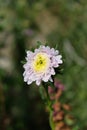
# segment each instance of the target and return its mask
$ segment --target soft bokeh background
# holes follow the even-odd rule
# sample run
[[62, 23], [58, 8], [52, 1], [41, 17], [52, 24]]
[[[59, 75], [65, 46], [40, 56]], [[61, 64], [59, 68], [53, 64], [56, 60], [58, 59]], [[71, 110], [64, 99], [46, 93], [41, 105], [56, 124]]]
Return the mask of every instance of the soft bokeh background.
[[65, 86], [65, 90], [62, 99], [63, 102], [70, 104], [73, 108], [71, 112], [75, 117], [78, 121], [78, 124], [81, 130], [87, 130], [87, 1], [85, 0], [0, 0], [0, 130], [36, 130], [34, 129], [43, 130], [50, 130], [48, 120], [48, 116], [44, 108], [44, 104], [41, 99], [39, 94], [38, 89], [34, 84], [29, 86], [23, 82], [23, 78], [22, 74], [23, 72], [23, 68], [21, 62], [26, 57], [25, 50], [30, 49], [34, 47], [35, 49], [37, 41], [41, 41], [43, 44], [47, 42], [49, 46], [53, 47], [57, 46], [63, 56], [64, 62], [64, 68], [63, 75], [59, 76], [59, 78]]

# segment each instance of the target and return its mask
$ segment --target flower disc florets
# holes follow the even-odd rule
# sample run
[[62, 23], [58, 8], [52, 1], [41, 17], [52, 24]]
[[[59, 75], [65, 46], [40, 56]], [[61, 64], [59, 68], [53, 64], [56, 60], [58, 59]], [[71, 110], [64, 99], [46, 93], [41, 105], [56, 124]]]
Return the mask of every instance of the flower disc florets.
[[54, 68], [58, 68], [56, 67], [60, 66], [58, 65], [62, 63], [62, 59], [61, 61], [62, 56], [58, 54], [60, 53], [59, 52], [53, 48], [51, 49], [50, 47], [46, 46], [40, 46], [37, 50], [36, 48], [34, 52], [28, 51], [27, 50], [26, 64], [23, 65], [25, 66], [23, 66], [25, 70], [23, 74], [24, 78], [24, 81], [28, 83], [26, 84], [30, 84], [34, 81], [36, 81], [36, 84], [39, 85], [40, 85], [41, 81], [47, 82], [50, 81], [52, 82], [52, 80], [51, 76], [54, 75], [55, 75], [55, 71]]

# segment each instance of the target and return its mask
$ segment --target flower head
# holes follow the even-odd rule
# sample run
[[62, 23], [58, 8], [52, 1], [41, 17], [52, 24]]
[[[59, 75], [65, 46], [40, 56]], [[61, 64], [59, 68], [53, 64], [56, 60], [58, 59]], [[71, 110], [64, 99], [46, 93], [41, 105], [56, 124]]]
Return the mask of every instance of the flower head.
[[36, 84], [39, 85], [40, 85], [41, 81], [47, 82], [50, 81], [52, 82], [52, 80], [51, 76], [54, 75], [55, 75], [55, 68], [59, 67], [59, 64], [62, 64], [62, 59], [61, 61], [62, 56], [58, 54], [60, 53], [59, 52], [53, 48], [51, 49], [50, 47], [46, 46], [40, 46], [37, 50], [36, 48], [34, 52], [28, 51], [27, 52], [26, 62], [27, 61], [24, 65], [25, 66], [23, 66], [25, 70], [23, 74], [24, 78], [24, 81], [28, 83], [26, 84], [30, 84], [35, 81], [36, 81]]

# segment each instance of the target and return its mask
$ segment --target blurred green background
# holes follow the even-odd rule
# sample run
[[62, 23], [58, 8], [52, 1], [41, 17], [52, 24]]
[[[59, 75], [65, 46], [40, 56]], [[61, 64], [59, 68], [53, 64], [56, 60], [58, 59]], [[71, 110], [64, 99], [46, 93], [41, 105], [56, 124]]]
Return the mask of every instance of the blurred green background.
[[73, 108], [71, 112], [78, 121], [78, 126], [83, 130], [87, 130], [87, 0], [0, 0], [0, 130], [36, 130], [34, 129], [43, 130], [50, 130], [49, 126], [48, 117], [47, 113], [46, 113], [44, 108], [44, 104], [41, 99], [38, 91], [38, 87], [33, 84], [29, 86], [25, 83], [24, 84], [22, 73], [23, 75], [23, 66], [21, 63], [22, 60], [24, 60], [26, 55], [25, 50], [31, 49], [36, 47], [36, 42], [40, 40], [43, 44], [47, 42], [50, 47], [54, 47], [58, 45], [58, 49], [63, 56], [64, 62], [64, 69], [63, 74], [58, 77], [63, 82], [65, 86], [65, 90], [61, 100], [65, 103], [69, 103]]

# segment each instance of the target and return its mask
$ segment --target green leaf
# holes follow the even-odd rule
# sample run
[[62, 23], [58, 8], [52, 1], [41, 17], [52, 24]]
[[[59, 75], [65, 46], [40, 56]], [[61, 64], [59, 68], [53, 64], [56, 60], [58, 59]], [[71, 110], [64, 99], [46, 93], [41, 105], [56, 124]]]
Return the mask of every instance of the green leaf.
[[37, 41], [37, 48], [39, 48], [42, 44], [40, 41]]
[[76, 126], [71, 130], [79, 130], [79, 128], [80, 127]]
[[40, 85], [39, 90], [42, 100], [46, 100], [47, 96], [45, 90], [43, 86], [41, 86]]
[[55, 49], [56, 51], [58, 48], [58, 44], [56, 44]]
[[21, 61], [21, 65], [22, 63], [23, 65], [27, 62], [25, 61]]

